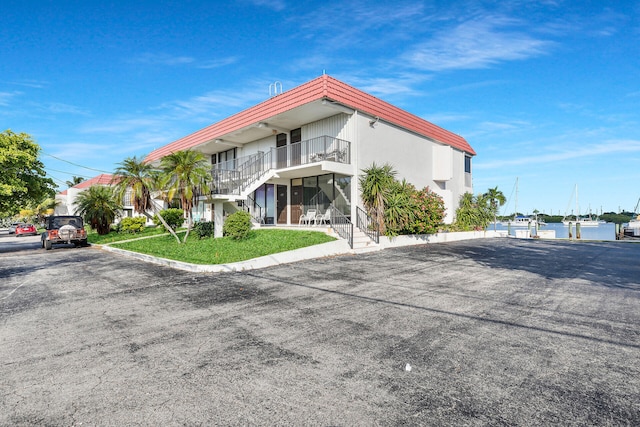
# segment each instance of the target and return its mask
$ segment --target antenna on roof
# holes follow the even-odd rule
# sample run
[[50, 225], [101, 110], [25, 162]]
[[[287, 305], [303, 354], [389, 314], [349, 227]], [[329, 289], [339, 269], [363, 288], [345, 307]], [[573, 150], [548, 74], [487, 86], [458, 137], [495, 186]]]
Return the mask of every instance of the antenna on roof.
[[282, 87], [282, 83], [278, 81], [275, 82], [269, 85], [269, 96], [272, 97], [282, 93], [283, 91]]

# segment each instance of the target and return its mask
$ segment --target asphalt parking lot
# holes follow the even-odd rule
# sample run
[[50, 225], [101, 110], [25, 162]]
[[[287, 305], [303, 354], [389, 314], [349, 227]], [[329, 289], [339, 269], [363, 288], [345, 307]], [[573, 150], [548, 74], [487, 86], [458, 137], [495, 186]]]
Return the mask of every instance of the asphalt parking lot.
[[366, 254], [332, 257], [240, 273], [188, 273], [150, 264], [93, 248], [22, 249], [18, 252], [0, 251], [0, 425], [473, 425], [640, 425], [640, 244], [521, 240], [501, 238], [407, 247]]

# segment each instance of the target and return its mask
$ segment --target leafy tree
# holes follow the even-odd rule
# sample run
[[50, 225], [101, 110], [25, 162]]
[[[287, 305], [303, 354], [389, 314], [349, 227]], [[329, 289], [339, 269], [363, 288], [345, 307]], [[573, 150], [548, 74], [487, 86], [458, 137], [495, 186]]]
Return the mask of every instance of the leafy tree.
[[506, 202], [506, 198], [502, 192], [502, 191], [498, 190], [497, 186], [489, 189], [485, 194], [485, 197], [488, 199], [491, 212], [493, 214], [494, 222], [494, 230], [496, 229], [497, 215], [499, 207], [503, 206]]
[[[157, 215], [158, 214], [156, 205], [152, 202], [152, 193], [159, 188], [159, 171], [154, 168], [151, 164], [135, 156], [127, 158], [119, 164], [114, 173], [112, 184], [115, 184], [115, 192], [120, 203], [123, 204], [126, 196], [130, 193], [134, 211], [145, 216], [150, 219], [152, 218], [150, 211]], [[168, 232], [172, 234], [179, 244], [180, 240], [175, 232], [174, 228], [167, 223], [161, 215], [158, 219]]]
[[0, 183], [0, 216], [12, 216], [19, 212], [20, 207], [24, 207], [36, 205], [46, 198], [54, 196], [56, 186], [52, 179], [46, 177], [43, 163], [39, 160], [40, 146], [26, 133], [17, 134], [9, 130], [0, 133]]
[[390, 192], [395, 182], [395, 176], [397, 172], [388, 163], [378, 167], [374, 162], [371, 167], [362, 170], [363, 174], [359, 178], [362, 200], [369, 213], [378, 221], [380, 233], [386, 234], [385, 223], [385, 200]]
[[460, 198], [459, 206], [456, 212], [456, 219], [455, 224], [457, 228], [464, 231], [479, 230], [485, 229], [487, 227], [493, 216], [490, 204], [489, 198], [484, 195], [475, 196], [471, 193], [465, 193]]
[[72, 176], [72, 179], [65, 182], [68, 187], [72, 187], [85, 181], [85, 179], [81, 177], [76, 176]]
[[182, 242], [186, 242], [193, 223], [192, 209], [202, 195], [210, 195], [209, 185], [211, 178], [210, 166], [206, 158], [203, 153], [191, 150], [185, 150], [166, 155], [161, 161], [161, 168], [163, 172], [162, 186], [167, 192], [167, 197], [170, 200], [177, 196], [179, 200], [187, 218], [187, 231]]
[[110, 230], [111, 225], [122, 209], [122, 205], [118, 201], [111, 187], [98, 185], [94, 185], [78, 194], [75, 201], [78, 213], [101, 235], [108, 234]]
[[39, 223], [44, 223], [45, 217], [54, 213], [56, 207], [60, 202], [55, 200], [54, 198], [46, 198], [40, 203], [36, 206], [35, 210], [35, 214], [36, 218]]

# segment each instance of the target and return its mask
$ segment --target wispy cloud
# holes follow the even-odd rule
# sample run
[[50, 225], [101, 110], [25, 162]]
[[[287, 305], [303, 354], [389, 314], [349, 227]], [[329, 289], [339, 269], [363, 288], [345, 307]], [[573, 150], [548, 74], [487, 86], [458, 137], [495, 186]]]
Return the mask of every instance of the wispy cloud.
[[226, 90], [214, 91], [182, 100], [167, 101], [156, 108], [156, 110], [163, 110], [174, 119], [180, 118], [196, 119], [200, 117], [211, 122], [212, 118], [220, 115], [221, 111], [225, 113], [232, 109], [239, 109], [258, 101], [266, 99], [268, 94], [266, 85], [264, 96], [254, 91], [241, 91], [237, 92]]
[[47, 86], [48, 86], [48, 82], [36, 80], [32, 80], [27, 79], [23, 80], [20, 80], [8, 82], [13, 85], [28, 87], [33, 88], [43, 88]]
[[118, 134], [129, 133], [138, 129], [149, 128], [162, 124], [163, 120], [160, 118], [136, 118], [134, 119], [117, 119], [109, 121], [101, 121], [98, 123], [88, 123], [82, 126], [77, 131], [82, 134]]
[[187, 56], [175, 56], [167, 54], [151, 53], [145, 53], [131, 59], [132, 63], [144, 64], [157, 65], [161, 65], [174, 66], [178, 65], [191, 64], [196, 60], [194, 58]]
[[[640, 140], [617, 139], [613, 139], [596, 144], [592, 144], [582, 145], [568, 149], [549, 152], [539, 155], [521, 155], [516, 158], [508, 159], [501, 159], [490, 162], [478, 162], [474, 165], [476, 169], [485, 169], [502, 168], [510, 166], [517, 166], [531, 164], [541, 164], [559, 162], [573, 159], [591, 157], [598, 158], [606, 155], [628, 153], [640, 153]], [[544, 151], [541, 147], [539, 151]]]
[[471, 69], [486, 68], [494, 64], [506, 61], [521, 60], [546, 54], [553, 44], [551, 41], [539, 39], [530, 34], [512, 28], [517, 26], [519, 22], [510, 18], [499, 16], [486, 16], [481, 18], [467, 21], [452, 29], [441, 30], [433, 39], [418, 45], [404, 55], [404, 59], [417, 68], [432, 71], [439, 71], [451, 69]]
[[13, 98], [21, 94], [21, 92], [0, 92], [0, 106], [9, 106]]
[[341, 74], [337, 77], [347, 82], [348, 81], [359, 89], [377, 96], [386, 97], [397, 95], [403, 96], [410, 95], [417, 95], [415, 86], [430, 79], [430, 75], [420, 74], [408, 74], [385, 77], [372, 76], [363, 76], [359, 73], [346, 76]]
[[470, 120], [471, 116], [467, 114], [455, 113], [451, 113], [441, 112], [443, 113], [428, 114], [424, 116], [425, 119], [433, 123], [439, 124], [456, 122], [461, 121], [465, 121]]
[[71, 105], [62, 103], [57, 103], [49, 103], [43, 106], [52, 113], [61, 114], [87, 115], [89, 115], [87, 112], [76, 106]]
[[131, 63], [148, 65], [177, 66], [187, 66], [204, 69], [211, 69], [223, 67], [235, 63], [239, 60], [237, 56], [230, 56], [206, 60], [202, 60], [189, 56], [176, 56], [159, 53], [144, 53], [130, 60]]
[[276, 11], [281, 11], [285, 9], [286, 7], [286, 2], [283, 0], [249, 0], [250, 2], [251, 3], [257, 6], [270, 8]]
[[232, 57], [220, 58], [218, 59], [208, 60], [196, 63], [197, 68], [207, 69], [211, 69], [223, 67], [238, 62], [239, 58], [233, 56]]

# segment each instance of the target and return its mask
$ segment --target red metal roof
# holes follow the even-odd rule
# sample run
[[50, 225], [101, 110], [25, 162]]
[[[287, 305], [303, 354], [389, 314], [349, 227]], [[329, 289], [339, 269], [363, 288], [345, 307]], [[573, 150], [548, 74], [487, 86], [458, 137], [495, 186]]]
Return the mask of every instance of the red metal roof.
[[338, 102], [346, 106], [391, 123], [416, 133], [453, 147], [472, 155], [477, 154], [464, 138], [427, 121], [327, 75], [323, 75], [315, 79], [256, 105], [155, 150], [148, 155], [145, 160], [149, 162], [157, 160], [173, 152], [189, 149], [222, 136], [229, 133], [259, 122], [265, 121], [273, 116], [317, 100], [326, 99]]
[[[101, 174], [97, 176], [84, 181], [71, 187], [77, 189], [85, 189], [90, 187], [94, 185], [101, 185], [108, 186], [112, 184], [113, 175], [109, 174]], [[68, 190], [65, 190], [57, 194], [66, 195]]]
[[106, 185], [104, 186], [110, 185], [113, 175], [109, 174], [101, 174], [97, 176], [92, 178], [91, 178], [73, 186], [73, 188], [81, 189], [88, 188], [94, 185]]

